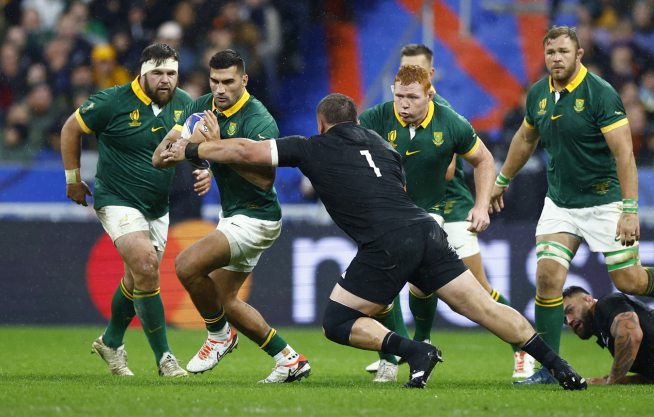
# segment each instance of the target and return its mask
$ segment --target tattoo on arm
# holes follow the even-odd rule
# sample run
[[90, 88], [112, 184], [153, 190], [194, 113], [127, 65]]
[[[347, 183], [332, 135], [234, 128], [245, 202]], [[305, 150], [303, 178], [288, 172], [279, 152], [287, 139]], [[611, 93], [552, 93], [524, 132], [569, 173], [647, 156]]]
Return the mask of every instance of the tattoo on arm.
[[[614, 345], [614, 362], [608, 379], [606, 384], [618, 384], [625, 377], [631, 368], [638, 352], [640, 345], [640, 340], [642, 337], [642, 331], [637, 314], [633, 312], [625, 312], [616, 316], [610, 329], [611, 333], [615, 340]], [[637, 335], [636, 340], [633, 339]]]

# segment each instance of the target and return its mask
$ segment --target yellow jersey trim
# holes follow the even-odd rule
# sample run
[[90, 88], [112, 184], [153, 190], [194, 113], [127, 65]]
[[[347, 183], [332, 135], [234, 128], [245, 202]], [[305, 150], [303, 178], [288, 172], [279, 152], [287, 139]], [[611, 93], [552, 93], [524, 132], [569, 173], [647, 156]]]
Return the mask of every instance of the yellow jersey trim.
[[183, 126], [178, 124], [177, 124], [173, 126], [173, 130], [175, 130], [181, 132], [182, 132], [183, 128]]
[[[580, 69], [577, 75], [565, 88], [568, 92], [572, 92], [579, 86], [586, 76], [588, 71], [586, 67], [582, 64], [580, 64]], [[549, 79], [550, 93], [554, 92], [555, 90], [553, 86], [552, 78], [550, 75]]]
[[[247, 89], [244, 89], [244, 92], [241, 98], [231, 107], [223, 112], [222, 113], [225, 117], [229, 118], [238, 112], [246, 103], [251, 97]], [[216, 111], [217, 109], [214, 101], [212, 98], [212, 111]]]
[[464, 154], [460, 155], [462, 158], [466, 158], [472, 155], [476, 152], [479, 147], [481, 142], [478, 136], [476, 136], [476, 141], [474, 145], [470, 151]]
[[88, 134], [93, 133], [95, 133], [93, 131], [89, 129], [83, 120], [80, 113], [79, 109], [77, 109], [75, 113], [75, 116], [80, 126], [84, 132]]
[[606, 133], [616, 129], [629, 123], [627, 117], [623, 119], [618, 121], [605, 127], [601, 128], [601, 133]]
[[527, 127], [528, 128], [533, 130], [537, 128], [536, 127], [530, 124], [526, 119], [525, 117], [524, 122]]
[[133, 81], [131, 84], [132, 89], [135, 94], [142, 102], [148, 106], [152, 103], [152, 101], [141, 88], [139, 81], [140, 76], [137, 76]]
[[429, 101], [429, 108], [427, 116], [423, 122], [419, 125], [425, 129], [426, 129], [432, 119], [434, 114], [435, 108], [433, 101]]

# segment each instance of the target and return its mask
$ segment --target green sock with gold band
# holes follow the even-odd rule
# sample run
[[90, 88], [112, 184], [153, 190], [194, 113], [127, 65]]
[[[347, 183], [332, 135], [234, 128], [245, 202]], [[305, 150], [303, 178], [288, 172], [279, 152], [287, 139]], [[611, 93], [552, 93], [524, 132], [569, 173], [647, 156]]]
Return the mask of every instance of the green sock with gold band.
[[400, 297], [401, 296], [397, 295], [393, 302], [394, 307], [392, 313], [395, 320], [395, 327], [394, 332], [399, 335], [406, 338], [410, 338], [406, 325], [403, 318], [402, 308], [401, 305]]
[[563, 297], [559, 297], [555, 299], [546, 299], [536, 296], [535, 301], [535, 311], [536, 331], [551, 349], [558, 354], [560, 349], [561, 336], [564, 317]]
[[[395, 331], [395, 327], [397, 322], [394, 312], [397, 306], [395, 302], [380, 312], [376, 314], [372, 317], [380, 323], [391, 331]], [[380, 351], [378, 351], [380, 360], [385, 360], [393, 364], [397, 365], [397, 360], [395, 356], [396, 355], [384, 353]], [[399, 297], [395, 299], [397, 300], [399, 306]]]
[[[508, 306], [510, 306], [509, 302], [507, 299], [494, 289], [492, 289], [491, 296], [495, 301], [501, 304]], [[522, 350], [512, 345], [510, 346], [512, 347], [514, 354], [515, 352], [519, 352]]]
[[264, 339], [259, 345], [260, 348], [266, 352], [269, 356], [273, 357], [283, 350], [287, 346], [287, 342], [280, 336], [274, 328], [272, 328], [268, 333]]
[[120, 283], [116, 290], [112, 299], [111, 308], [111, 316], [108, 325], [102, 338], [105, 345], [115, 350], [123, 344], [123, 337], [129, 325], [136, 314], [133, 299], [133, 294], [128, 291], [124, 284], [123, 279], [121, 279]]
[[165, 352], [172, 352], [168, 344], [166, 330], [166, 320], [164, 308], [161, 297], [159, 288], [153, 291], [144, 291], [140, 290], [135, 287], [133, 293], [135, 310], [141, 322], [144, 331], [152, 350], [154, 352], [157, 364]]
[[646, 271], [648, 278], [648, 284], [645, 293], [642, 295], [652, 297], [654, 296], [654, 267], [644, 267], [642, 268]]
[[224, 308], [221, 306], [218, 312], [212, 315], [206, 316], [202, 316], [206, 327], [209, 332], [217, 332], [223, 329], [227, 323], [227, 318], [225, 314]]
[[413, 340], [418, 341], [430, 340], [430, 336], [435, 316], [438, 299], [439, 298], [432, 294], [425, 296], [419, 296], [410, 290], [409, 297], [409, 305], [415, 320], [415, 331]]

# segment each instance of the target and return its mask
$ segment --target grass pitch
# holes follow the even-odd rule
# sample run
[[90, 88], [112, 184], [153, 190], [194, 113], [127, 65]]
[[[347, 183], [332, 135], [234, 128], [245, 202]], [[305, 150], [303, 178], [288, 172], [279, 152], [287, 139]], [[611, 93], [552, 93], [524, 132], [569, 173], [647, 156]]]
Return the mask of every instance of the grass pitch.
[[[99, 357], [90, 354], [91, 343], [104, 330], [99, 328], [40, 327], [0, 327], [0, 415], [168, 416], [187, 415], [339, 415], [344, 417], [354, 415], [403, 416], [407, 415], [472, 416], [652, 416], [654, 386], [591, 386], [586, 392], [567, 392], [555, 385], [524, 387], [511, 386], [512, 356], [511, 349], [489, 333], [481, 331], [433, 332], [434, 343], [443, 351], [444, 363], [437, 365], [426, 390], [407, 390], [398, 388], [408, 380], [408, 365], [401, 365], [398, 383], [374, 384], [363, 368], [377, 358], [375, 354], [337, 345], [326, 340], [319, 329], [278, 329], [283, 337], [310, 360], [312, 371], [310, 378], [292, 384], [264, 385], [255, 383], [269, 374], [275, 362], [243, 336], [237, 350], [228, 356], [212, 371], [182, 379], [164, 379], [158, 376], [154, 359], [141, 330], [129, 330], [126, 336], [129, 365], [136, 377], [117, 377], [109, 375], [107, 367]], [[592, 342], [583, 342], [569, 332], [564, 332], [562, 354], [582, 375], [589, 377], [608, 374], [612, 360], [608, 352], [600, 349]], [[185, 364], [203, 344], [206, 333], [169, 330], [169, 340], [175, 354]]]

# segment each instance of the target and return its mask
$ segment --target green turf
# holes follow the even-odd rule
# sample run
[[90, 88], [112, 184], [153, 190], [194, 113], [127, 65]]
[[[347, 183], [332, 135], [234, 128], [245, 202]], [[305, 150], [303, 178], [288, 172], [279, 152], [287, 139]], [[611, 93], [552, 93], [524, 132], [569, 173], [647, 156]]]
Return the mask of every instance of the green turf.
[[[0, 327], [0, 415], [83, 415], [87, 416], [184, 415], [340, 415], [401, 416], [410, 415], [469, 416], [639, 416], [652, 415], [654, 388], [650, 386], [590, 387], [586, 392], [567, 392], [555, 385], [528, 387], [511, 387], [512, 353], [510, 348], [488, 333], [480, 331], [434, 333], [434, 342], [442, 349], [445, 362], [437, 366], [433, 377], [425, 390], [406, 390], [398, 388], [408, 379], [408, 365], [401, 366], [398, 383], [374, 384], [363, 368], [375, 359], [375, 354], [337, 345], [325, 339], [319, 329], [279, 329], [282, 336], [311, 361], [312, 377], [294, 384], [260, 385], [255, 382], [268, 376], [274, 362], [253, 343], [242, 337], [238, 350], [228, 356], [213, 371], [183, 379], [163, 379], [157, 375], [154, 359], [140, 330], [129, 331], [126, 337], [130, 367], [137, 377], [111, 377], [102, 359], [90, 354], [90, 344], [102, 332], [101, 328], [41, 327]], [[590, 341], [582, 342], [569, 333], [564, 333], [562, 353], [583, 376], [598, 376], [608, 373], [611, 363], [610, 355]], [[205, 333], [169, 330], [170, 343], [179, 359], [188, 361], [204, 341]]]

